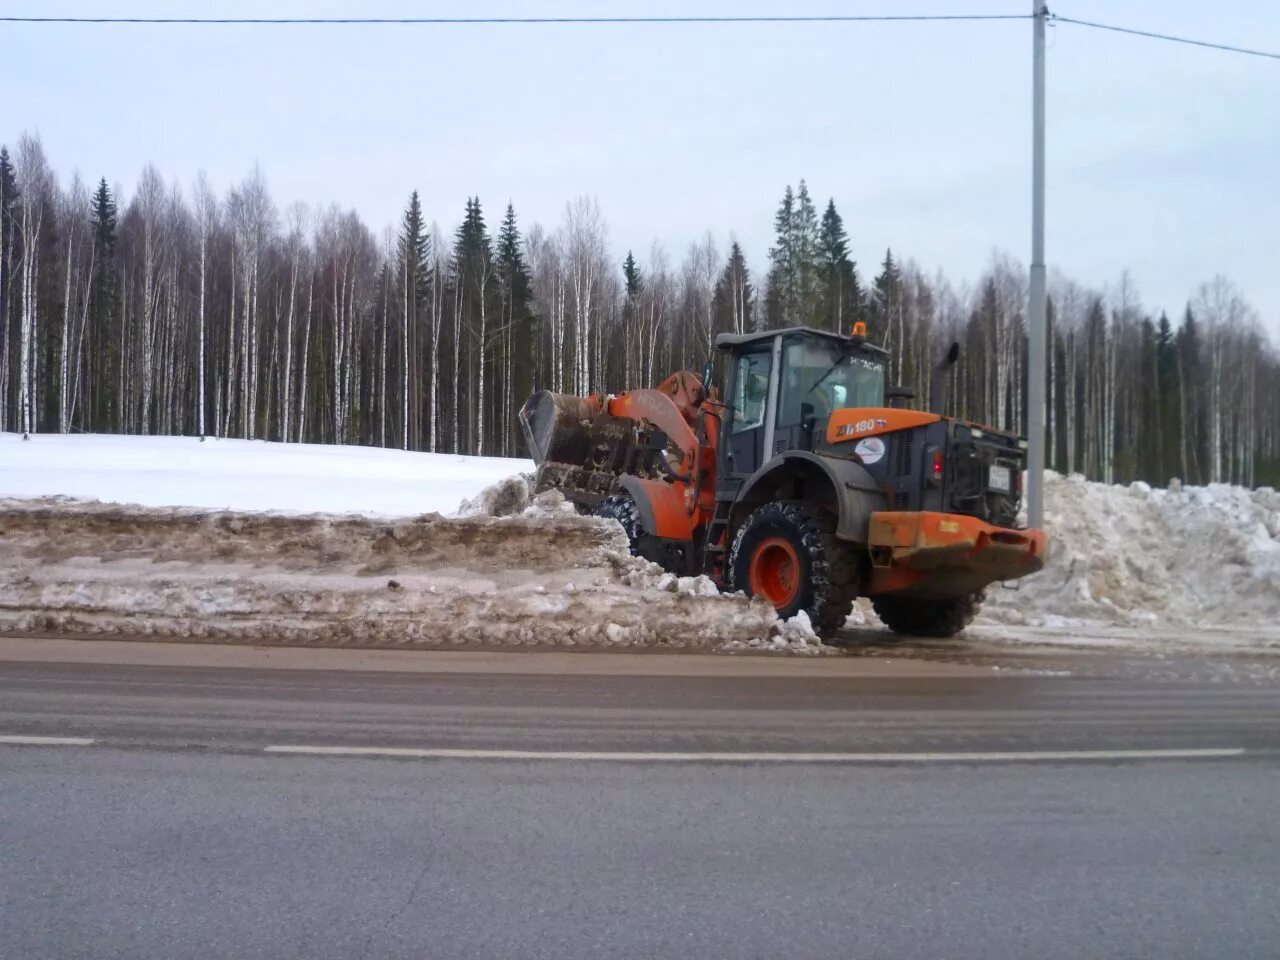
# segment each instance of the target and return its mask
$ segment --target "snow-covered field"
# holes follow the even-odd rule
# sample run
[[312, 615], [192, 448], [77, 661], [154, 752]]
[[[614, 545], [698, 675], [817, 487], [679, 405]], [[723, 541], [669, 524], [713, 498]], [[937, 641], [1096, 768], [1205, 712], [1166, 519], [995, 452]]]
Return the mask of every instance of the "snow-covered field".
[[430, 512], [453, 513], [463, 499], [512, 474], [534, 469], [529, 460], [429, 454], [368, 447], [276, 443], [233, 439], [98, 435], [36, 435], [24, 442], [20, 434], [0, 433], [0, 497], [63, 496], [148, 506], [184, 506], [253, 511], [356, 513], [372, 516], [410, 516]]
[[[123, 633], [286, 642], [586, 644], [814, 648], [804, 623], [779, 625], [769, 609], [740, 597], [719, 597], [704, 578], [674, 578], [628, 556], [616, 524], [579, 517], [552, 494], [532, 504], [522, 477], [531, 462], [359, 448], [162, 437], [0, 436], [0, 629]], [[1090, 645], [1196, 643], [1221, 649], [1280, 649], [1280, 494], [1219, 485], [1165, 490], [1110, 486], [1049, 474], [1046, 483], [1050, 555], [1046, 570], [1009, 588], [994, 585], [975, 632], [992, 637]], [[852, 622], [875, 623], [868, 605], [861, 602]]]

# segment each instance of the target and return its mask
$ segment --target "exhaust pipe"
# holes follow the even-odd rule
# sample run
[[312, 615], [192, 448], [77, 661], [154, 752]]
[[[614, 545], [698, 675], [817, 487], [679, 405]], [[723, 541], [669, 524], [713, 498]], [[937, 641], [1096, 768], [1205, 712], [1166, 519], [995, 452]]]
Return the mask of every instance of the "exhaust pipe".
[[960, 355], [960, 346], [958, 342], [953, 342], [942, 359], [935, 366], [932, 372], [930, 382], [929, 411], [934, 414], [941, 415], [945, 404], [944, 396], [947, 376], [954, 365], [958, 360]]

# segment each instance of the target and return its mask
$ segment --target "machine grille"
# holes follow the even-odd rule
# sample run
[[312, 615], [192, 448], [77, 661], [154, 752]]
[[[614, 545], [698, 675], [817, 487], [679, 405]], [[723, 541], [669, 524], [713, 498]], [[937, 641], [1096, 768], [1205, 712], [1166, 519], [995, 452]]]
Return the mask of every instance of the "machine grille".
[[906, 430], [894, 437], [894, 467], [896, 475], [900, 477], [908, 476], [911, 472], [912, 466], [912, 435], [914, 431]]

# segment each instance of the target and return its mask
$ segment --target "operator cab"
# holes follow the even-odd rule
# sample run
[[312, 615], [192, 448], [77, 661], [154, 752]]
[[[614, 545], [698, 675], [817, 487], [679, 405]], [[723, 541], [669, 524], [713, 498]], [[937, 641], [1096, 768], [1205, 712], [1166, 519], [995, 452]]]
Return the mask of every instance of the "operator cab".
[[888, 353], [857, 336], [845, 336], [802, 326], [748, 335], [720, 334], [714, 345], [730, 359], [723, 379], [727, 410], [720, 443], [721, 477], [740, 481], [750, 476], [775, 455], [792, 450], [810, 450], [823, 443], [829, 418], [838, 408], [883, 407], [886, 398], [885, 369]]

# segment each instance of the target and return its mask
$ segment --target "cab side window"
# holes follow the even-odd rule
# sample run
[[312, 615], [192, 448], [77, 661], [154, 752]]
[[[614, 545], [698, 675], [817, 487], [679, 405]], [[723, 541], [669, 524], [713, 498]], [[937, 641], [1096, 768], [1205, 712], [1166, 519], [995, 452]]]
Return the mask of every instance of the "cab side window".
[[772, 350], [763, 350], [740, 355], [736, 364], [732, 400], [732, 432], [737, 433], [761, 427], [764, 423], [772, 362]]

